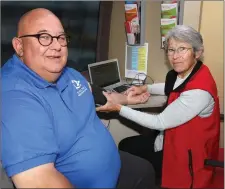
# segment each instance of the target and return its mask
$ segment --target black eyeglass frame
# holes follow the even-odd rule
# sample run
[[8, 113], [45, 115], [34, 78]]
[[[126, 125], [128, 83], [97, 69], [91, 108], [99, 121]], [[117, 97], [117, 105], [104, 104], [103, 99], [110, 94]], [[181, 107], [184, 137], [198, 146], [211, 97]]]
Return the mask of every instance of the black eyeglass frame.
[[[38, 39], [39, 43], [43, 46], [48, 46], [52, 44], [54, 38], [56, 38], [59, 43], [62, 47], [66, 47], [70, 41], [70, 36], [66, 34], [61, 34], [58, 36], [53, 36], [48, 33], [40, 33], [38, 34], [32, 34], [19, 36], [18, 38], [30, 37], [34, 37]], [[40, 37], [43, 35], [48, 35], [51, 39], [49, 43], [50, 44], [45, 45], [47, 44], [42, 44], [40, 41]], [[66, 40], [66, 45], [62, 45], [59, 41], [58, 39], [62, 36], [65, 36]]]

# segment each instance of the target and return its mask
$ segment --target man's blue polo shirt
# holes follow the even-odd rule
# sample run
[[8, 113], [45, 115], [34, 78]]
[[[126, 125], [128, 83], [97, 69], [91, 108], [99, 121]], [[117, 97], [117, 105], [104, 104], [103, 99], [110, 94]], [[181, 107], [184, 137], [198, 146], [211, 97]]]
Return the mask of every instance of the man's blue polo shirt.
[[64, 175], [75, 187], [90, 188], [112, 188], [116, 186], [117, 181], [120, 169], [120, 159], [117, 148], [110, 134], [96, 114], [93, 97], [86, 81], [78, 72], [70, 68], [65, 68], [62, 74], [56, 84], [49, 83], [27, 67], [15, 54], [2, 68], [2, 154], [2, 163], [7, 173], [10, 177], [16, 174], [37, 166], [43, 164], [54, 162], [56, 169]]

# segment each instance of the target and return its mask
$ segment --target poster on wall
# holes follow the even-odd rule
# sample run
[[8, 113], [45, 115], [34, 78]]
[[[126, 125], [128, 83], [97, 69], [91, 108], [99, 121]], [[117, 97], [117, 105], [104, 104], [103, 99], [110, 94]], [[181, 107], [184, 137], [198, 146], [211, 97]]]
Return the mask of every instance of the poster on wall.
[[175, 0], [163, 0], [161, 6], [161, 27], [160, 25], [161, 33], [161, 47], [164, 48], [165, 37], [168, 31], [174, 27], [179, 23], [179, 8], [180, 4], [179, 1]]
[[168, 19], [173, 18], [177, 18], [178, 14], [177, 16], [178, 12], [178, 8], [177, 3], [172, 3], [174, 4], [161, 4], [161, 18], [170, 18]]
[[[138, 46], [128, 45], [126, 43], [125, 56], [125, 77], [127, 78], [144, 80], [146, 78], [147, 72], [148, 53], [148, 43], [144, 43], [146, 44]], [[138, 75], [138, 78], [135, 77]]]
[[130, 45], [139, 45], [140, 43], [140, 31], [141, 25], [140, 20], [141, 22], [141, 2], [139, 1], [125, 1], [124, 7], [125, 9], [125, 21], [124, 23], [127, 42]]
[[177, 24], [177, 19], [175, 18], [169, 18], [171, 19], [167, 18], [163, 18], [162, 20], [161, 18], [161, 35], [162, 47], [164, 47], [164, 45], [165, 37], [169, 30], [170, 30], [176, 26]]

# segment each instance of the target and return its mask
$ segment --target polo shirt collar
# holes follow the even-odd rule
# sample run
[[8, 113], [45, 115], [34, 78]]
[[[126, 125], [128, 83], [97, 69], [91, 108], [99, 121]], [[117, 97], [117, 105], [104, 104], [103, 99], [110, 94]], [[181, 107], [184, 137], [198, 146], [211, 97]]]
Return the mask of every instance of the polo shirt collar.
[[35, 86], [41, 89], [46, 88], [50, 86], [57, 86], [57, 88], [61, 91], [65, 89], [67, 87], [69, 78], [68, 77], [66, 73], [66, 67], [63, 71], [61, 75], [57, 81], [56, 84], [51, 83], [41, 77], [27, 66], [27, 65], [22, 62], [16, 54], [14, 54], [13, 57], [13, 61], [15, 64], [15, 66], [17, 66], [28, 74], [31, 78], [32, 79]]
[[67, 73], [67, 68], [64, 68], [63, 72], [62, 73], [58, 79], [57, 82], [57, 84], [56, 84], [59, 91], [62, 92], [68, 85], [69, 81], [69, 77]]

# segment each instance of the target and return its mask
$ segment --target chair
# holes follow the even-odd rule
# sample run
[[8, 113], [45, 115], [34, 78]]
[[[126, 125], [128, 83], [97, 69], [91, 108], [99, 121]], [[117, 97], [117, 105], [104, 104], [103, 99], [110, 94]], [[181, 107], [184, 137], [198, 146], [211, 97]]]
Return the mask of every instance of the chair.
[[0, 162], [0, 175], [1, 179], [0, 184], [1, 182], [1, 188], [13, 188], [13, 183], [12, 183], [10, 178], [8, 178], [2, 166], [1, 160]]
[[[217, 189], [221, 188], [220, 189], [224, 188], [224, 148], [220, 148], [219, 151], [219, 155], [217, 160], [205, 160], [205, 164], [206, 166], [210, 166], [215, 167], [215, 174], [212, 182], [208, 188], [213, 188], [213, 189], [217, 188]], [[220, 117], [220, 119], [223, 123], [224, 121], [224, 114], [221, 114]]]
[[220, 148], [219, 152], [219, 156], [218, 160], [205, 160], [205, 165], [215, 167], [215, 174], [212, 182], [208, 188], [219, 189], [225, 188], [224, 187], [224, 148]]

